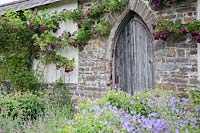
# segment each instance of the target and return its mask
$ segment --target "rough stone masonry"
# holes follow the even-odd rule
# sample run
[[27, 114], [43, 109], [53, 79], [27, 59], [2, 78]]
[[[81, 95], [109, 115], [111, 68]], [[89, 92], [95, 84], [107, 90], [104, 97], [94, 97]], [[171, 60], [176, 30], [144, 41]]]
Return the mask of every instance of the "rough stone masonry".
[[[79, 52], [79, 65], [78, 84], [70, 84], [70, 92], [74, 99], [82, 97], [83, 98], [87, 98], [94, 99], [99, 98], [104, 95], [110, 90], [114, 89], [113, 76], [113, 68], [115, 67], [113, 61], [114, 36], [119, 25], [119, 24], [130, 10], [138, 14], [145, 23], [149, 29], [152, 34], [151, 24], [156, 20], [165, 20], [180, 21], [184, 23], [194, 22], [197, 18], [197, 0], [186, 0], [176, 5], [171, 5], [161, 10], [157, 11], [153, 11], [148, 5], [147, 0], [129, 0], [129, 4], [124, 9], [120, 11], [106, 16], [112, 25], [112, 28], [109, 36], [105, 37], [94, 38], [90, 40], [84, 50]], [[195, 41], [188, 39], [183, 40], [173, 41], [164, 42], [160, 41], [153, 41], [154, 53], [155, 84], [157, 88], [163, 88], [167, 90], [177, 90], [182, 91], [189, 87], [197, 87], [200, 85], [200, 81], [198, 81], [197, 51], [197, 45]], [[85, 5], [92, 5], [90, 4], [96, 0], [85, 0], [81, 2], [80, 1], [79, 6], [84, 8]]]
[[[92, 39], [84, 49], [83, 51], [79, 52], [79, 83], [77, 87], [73, 92], [74, 98], [80, 96], [84, 98], [98, 98], [105, 94], [109, 90], [114, 89], [112, 76], [113, 72], [112, 71], [114, 67], [113, 64], [112, 50], [113, 48], [112, 44], [113, 38], [112, 38], [115, 33], [116, 26], [124, 16], [123, 14], [129, 10], [136, 12], [142, 18], [149, 28], [151, 32], [151, 24], [156, 20], [165, 20], [180, 21], [186, 23], [195, 21], [197, 17], [196, 13], [197, 7], [197, 0], [187, 0], [183, 2], [176, 5], [171, 5], [159, 11], [153, 11], [147, 4], [146, 0], [130, 0], [128, 5], [125, 9], [120, 12], [111, 14], [107, 16], [109, 20], [112, 24], [112, 29], [110, 34], [108, 37]], [[193, 40], [185, 39], [187, 40], [172, 41], [170, 42], [154, 41], [154, 54], [155, 58], [154, 62], [155, 68], [155, 77], [156, 87], [165, 89], [170, 90], [177, 90], [182, 91], [189, 87], [198, 87], [199, 83], [197, 75], [197, 44]], [[85, 1], [79, 5], [83, 7], [85, 3], [91, 2], [93, 1]]]

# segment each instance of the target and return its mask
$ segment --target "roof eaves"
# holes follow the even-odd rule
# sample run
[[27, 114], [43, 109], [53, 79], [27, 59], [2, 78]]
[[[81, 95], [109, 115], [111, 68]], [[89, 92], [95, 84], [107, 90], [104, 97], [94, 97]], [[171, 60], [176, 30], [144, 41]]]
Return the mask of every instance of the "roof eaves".
[[65, 1], [63, 0], [22, 0], [20, 1], [15, 1], [10, 3], [4, 4], [0, 6], [0, 12], [6, 12], [10, 10], [10, 9], [14, 9], [15, 11], [19, 11], [25, 9], [30, 9], [32, 8], [41, 6], [54, 3], [59, 2]]

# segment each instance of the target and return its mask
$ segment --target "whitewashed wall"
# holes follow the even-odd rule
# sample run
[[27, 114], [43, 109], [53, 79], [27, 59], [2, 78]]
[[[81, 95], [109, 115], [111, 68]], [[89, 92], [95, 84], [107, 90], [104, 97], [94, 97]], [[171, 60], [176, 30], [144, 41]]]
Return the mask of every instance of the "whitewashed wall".
[[[54, 64], [51, 64], [46, 66], [40, 65], [42, 64], [38, 62], [40, 61], [35, 60], [34, 63], [34, 69], [38, 71], [41, 76], [41, 80], [42, 79], [47, 83], [52, 83], [61, 78], [61, 79], [65, 81], [65, 83], [73, 83], [77, 84], [78, 82], [78, 49], [74, 48], [69, 48], [69, 47], [62, 50], [58, 51], [58, 53], [67, 57], [71, 59], [74, 58], [75, 58], [76, 63], [75, 64], [75, 68], [73, 72], [69, 73], [65, 73], [63, 69], [57, 70]], [[51, 10], [49, 11], [56, 11], [69, 10], [76, 9], [78, 6], [77, 0], [66, 0], [63, 2], [61, 2], [49, 5], [48, 6], [39, 8], [39, 9], [43, 10], [41, 9], [47, 8]], [[73, 22], [68, 21], [68, 22], [61, 23], [60, 26], [61, 29], [56, 33], [56, 36], [58, 36], [65, 30], [72, 32], [76, 30], [77, 30], [76, 24], [71, 23]]]

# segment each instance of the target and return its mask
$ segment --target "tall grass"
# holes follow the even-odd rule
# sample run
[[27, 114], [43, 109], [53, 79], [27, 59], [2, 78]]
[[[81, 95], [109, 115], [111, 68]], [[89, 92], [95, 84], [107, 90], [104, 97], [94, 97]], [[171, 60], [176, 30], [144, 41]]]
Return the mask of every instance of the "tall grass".
[[29, 120], [25, 121], [21, 119], [20, 115], [18, 116], [14, 119], [10, 117], [4, 117], [0, 115], [0, 132], [13, 133], [54, 133], [58, 132], [65, 127], [67, 120], [68, 119], [72, 117], [71, 107], [69, 106], [59, 107], [61, 106], [50, 106], [50, 105], [46, 107], [46, 110], [44, 115], [38, 116], [36, 120]]

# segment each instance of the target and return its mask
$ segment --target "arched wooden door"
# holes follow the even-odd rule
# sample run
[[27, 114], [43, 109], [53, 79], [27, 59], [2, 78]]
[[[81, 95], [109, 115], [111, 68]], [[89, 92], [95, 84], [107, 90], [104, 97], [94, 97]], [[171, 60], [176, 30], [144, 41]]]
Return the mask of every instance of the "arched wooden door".
[[145, 88], [153, 88], [154, 86], [154, 74], [153, 61], [154, 63], [153, 57], [154, 59], [153, 53], [152, 38], [148, 28], [140, 18], [138, 15], [132, 13], [124, 20], [119, 28], [117, 38], [116, 36], [115, 55], [114, 61], [115, 67], [115, 86], [129, 93], [129, 95], [142, 90]]

